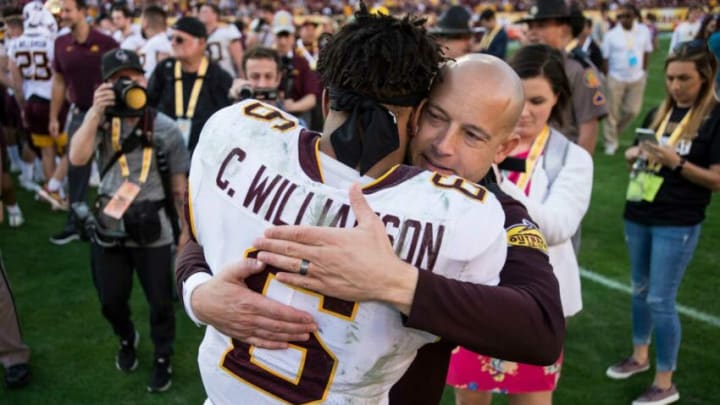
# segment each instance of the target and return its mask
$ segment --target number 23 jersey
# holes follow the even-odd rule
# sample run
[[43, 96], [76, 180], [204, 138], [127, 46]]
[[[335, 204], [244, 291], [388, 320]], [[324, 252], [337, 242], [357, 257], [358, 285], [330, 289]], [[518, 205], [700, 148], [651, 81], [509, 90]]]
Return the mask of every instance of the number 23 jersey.
[[[357, 172], [319, 153], [319, 135], [300, 128], [294, 118], [258, 101], [248, 100], [218, 111], [205, 125], [193, 157], [189, 181], [189, 209], [193, 234], [202, 246], [210, 268], [215, 275], [227, 265], [252, 254], [251, 244], [269, 225], [304, 224], [351, 228], [356, 224], [348, 199], [348, 189], [353, 182], [361, 182], [366, 200], [383, 221], [396, 254], [422, 271], [431, 271], [451, 278], [492, 285], [497, 284], [506, 253], [503, 210], [494, 196], [485, 189], [456, 177], [447, 177], [405, 166], [397, 166], [376, 180], [360, 177]], [[200, 371], [207, 394], [214, 404], [274, 404], [281, 403], [386, 404], [389, 389], [403, 374], [422, 345], [435, 341], [437, 337], [429, 333], [404, 327], [400, 313], [391, 306], [377, 302], [348, 302], [288, 286], [275, 279], [276, 269], [270, 268], [246, 280], [250, 288], [280, 302], [311, 313], [320, 328], [305, 342], [293, 342], [287, 350], [265, 350], [231, 339], [209, 325], [199, 351]]]

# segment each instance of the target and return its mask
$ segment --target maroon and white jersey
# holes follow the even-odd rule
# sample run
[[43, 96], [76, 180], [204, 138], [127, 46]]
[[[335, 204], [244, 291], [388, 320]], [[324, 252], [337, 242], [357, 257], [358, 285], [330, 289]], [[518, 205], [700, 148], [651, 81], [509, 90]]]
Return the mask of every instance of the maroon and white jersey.
[[22, 35], [12, 41], [9, 51], [9, 58], [18, 68], [22, 77], [22, 85], [24, 96], [26, 100], [34, 95], [49, 100], [51, 99], [52, 83], [52, 76], [53, 74], [52, 65], [54, 57], [54, 36], [44, 29], [27, 29]]
[[228, 24], [217, 27], [213, 32], [209, 34], [206, 47], [208, 55], [212, 61], [217, 63], [235, 79], [237, 74], [232, 56], [229, 51], [229, 47], [232, 42], [241, 40], [242, 34], [234, 24]]
[[159, 57], [163, 56], [168, 57], [172, 52], [171, 44], [167, 35], [164, 33], [159, 33], [147, 40], [138, 52], [147, 78], [151, 76], [155, 68], [159, 61]]
[[[319, 152], [319, 135], [299, 127], [294, 117], [255, 100], [247, 100], [216, 112], [206, 123], [193, 156], [189, 180], [189, 204], [191, 227], [213, 273], [221, 272], [225, 266], [253, 254], [252, 243], [270, 225], [301, 224], [351, 228], [356, 221], [348, 200], [348, 189], [353, 182], [361, 182], [366, 199], [385, 225], [390, 241], [399, 257], [422, 271], [431, 271], [451, 278], [492, 285], [499, 283], [499, 273], [506, 257], [506, 240], [503, 210], [494, 196], [484, 188], [457, 177], [447, 177], [399, 164], [377, 179], [370, 179]], [[420, 347], [438, 339], [430, 333], [403, 327], [401, 314], [391, 306], [377, 302], [348, 302], [286, 285], [274, 278], [277, 270], [269, 268], [246, 280], [249, 287], [271, 298], [313, 314], [320, 329], [306, 342], [293, 343], [287, 350], [265, 350], [233, 340], [209, 325], [199, 351], [199, 367], [208, 398], [216, 405], [241, 402], [251, 404], [306, 403], [353, 404], [387, 404], [389, 389], [404, 373]], [[190, 276], [185, 285], [195, 277], [210, 277], [206, 274]]]

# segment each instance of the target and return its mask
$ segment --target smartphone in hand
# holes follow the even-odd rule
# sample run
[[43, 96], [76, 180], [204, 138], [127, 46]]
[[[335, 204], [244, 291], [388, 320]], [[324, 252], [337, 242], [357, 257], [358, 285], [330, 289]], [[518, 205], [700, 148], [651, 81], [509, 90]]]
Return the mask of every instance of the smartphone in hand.
[[654, 130], [646, 128], [638, 128], [635, 130], [636, 138], [639, 145], [645, 142], [652, 143], [656, 145], [659, 144], [655, 134]]

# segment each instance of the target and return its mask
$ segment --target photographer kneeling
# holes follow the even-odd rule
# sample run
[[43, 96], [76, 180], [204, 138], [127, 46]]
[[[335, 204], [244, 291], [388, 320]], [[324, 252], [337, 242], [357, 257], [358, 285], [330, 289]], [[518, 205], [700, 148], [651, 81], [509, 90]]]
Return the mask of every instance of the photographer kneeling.
[[72, 207], [85, 222], [78, 228], [86, 231], [84, 236], [91, 241], [93, 280], [98, 291], [103, 314], [121, 341], [116, 360], [116, 368], [127, 373], [138, 367], [136, 352], [139, 336], [130, 318], [129, 298], [131, 293], [133, 270], [137, 272], [150, 307], [151, 338], [155, 347], [153, 367], [147, 389], [152, 392], [165, 391], [171, 386], [170, 362], [175, 334], [175, 324], [171, 287], [171, 247], [174, 235], [179, 235], [177, 212], [182, 203], [187, 184], [185, 175], [189, 166], [188, 153], [175, 122], [165, 115], [146, 106], [145, 76], [138, 55], [130, 51], [115, 48], [102, 56], [102, 76], [104, 81], [94, 93], [93, 104], [71, 142], [69, 156], [71, 163], [77, 165], [86, 164], [97, 151], [98, 164], [101, 169], [101, 181], [96, 202], [90, 210], [75, 203]]

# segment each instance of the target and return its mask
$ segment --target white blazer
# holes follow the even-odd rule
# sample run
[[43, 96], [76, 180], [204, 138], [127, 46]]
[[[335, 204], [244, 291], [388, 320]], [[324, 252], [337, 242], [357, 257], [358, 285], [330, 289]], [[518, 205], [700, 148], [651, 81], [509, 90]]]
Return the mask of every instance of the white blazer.
[[[513, 183], [509, 181], [501, 181], [500, 186], [503, 191], [525, 205], [531, 217], [537, 224], [545, 237], [549, 247], [549, 259], [559, 283], [564, 316], [568, 317], [578, 313], [582, 308], [582, 302], [579, 267], [571, 239], [578, 229], [589, 206], [593, 180], [593, 162], [590, 154], [576, 144], [570, 143], [564, 163], [552, 185], [548, 188], [549, 179], [544, 169], [544, 155], [539, 158], [532, 176], [529, 197]], [[551, 136], [563, 136], [560, 132], [553, 130]]]

